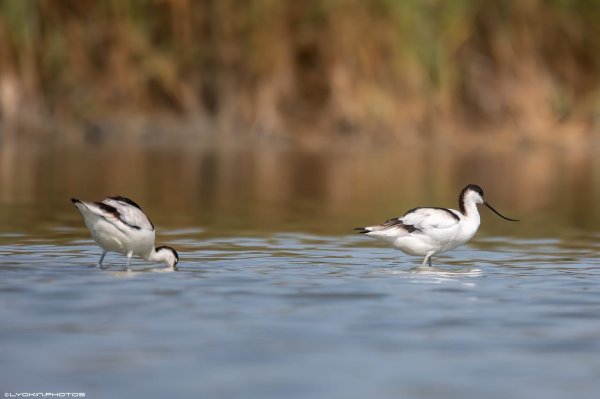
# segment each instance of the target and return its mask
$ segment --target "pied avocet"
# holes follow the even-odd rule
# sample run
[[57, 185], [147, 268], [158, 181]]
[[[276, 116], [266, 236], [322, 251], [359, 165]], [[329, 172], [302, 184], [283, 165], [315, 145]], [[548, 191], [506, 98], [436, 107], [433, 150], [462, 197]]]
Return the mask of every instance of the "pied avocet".
[[411, 255], [424, 256], [423, 265], [432, 265], [431, 260], [432, 256], [455, 248], [468, 242], [476, 233], [480, 224], [480, 217], [476, 204], [483, 204], [499, 216], [510, 221], [519, 221], [503, 216], [484, 200], [483, 190], [477, 185], [469, 184], [461, 192], [459, 196], [459, 211], [447, 208], [431, 207], [420, 207], [409, 210], [401, 217], [390, 219], [379, 225], [354, 228], [361, 233], [373, 238], [387, 243], [405, 253]]
[[83, 216], [86, 227], [90, 230], [93, 240], [104, 249], [97, 267], [102, 267], [102, 263], [107, 252], [116, 252], [127, 256], [127, 270], [130, 270], [130, 263], [133, 255], [137, 255], [150, 262], [161, 262], [175, 270], [179, 259], [178, 254], [173, 248], [166, 246], [155, 248], [155, 227], [138, 204], [128, 198], [117, 196], [107, 198], [100, 202], [86, 202], [73, 198], [71, 200]]

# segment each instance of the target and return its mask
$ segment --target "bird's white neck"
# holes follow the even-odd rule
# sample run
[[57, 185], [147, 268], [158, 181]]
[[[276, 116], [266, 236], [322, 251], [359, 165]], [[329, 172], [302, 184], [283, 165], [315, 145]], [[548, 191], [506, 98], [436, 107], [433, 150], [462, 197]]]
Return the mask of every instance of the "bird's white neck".
[[176, 252], [173, 248], [163, 246], [158, 248], [158, 251], [154, 246], [152, 249], [146, 256], [143, 256], [144, 259], [151, 262], [158, 262], [162, 263], [171, 268], [176, 269], [176, 265], [178, 261], [178, 256]]
[[464, 208], [463, 213], [466, 219], [477, 222], [477, 224], [479, 224], [480, 218], [476, 202], [471, 200], [466, 200], [468, 201], [464, 201], [463, 208]]
[[143, 258], [147, 261], [160, 263], [164, 263], [168, 264], [167, 257], [167, 253], [166, 255], [163, 251], [159, 252], [156, 252], [155, 248], [153, 247], [151, 252], [144, 256]]

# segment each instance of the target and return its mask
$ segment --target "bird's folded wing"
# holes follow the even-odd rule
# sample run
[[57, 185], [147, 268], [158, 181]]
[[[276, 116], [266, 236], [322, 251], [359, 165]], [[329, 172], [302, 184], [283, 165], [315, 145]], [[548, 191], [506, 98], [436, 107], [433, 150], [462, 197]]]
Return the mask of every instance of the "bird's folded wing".
[[446, 229], [457, 225], [460, 220], [451, 210], [438, 208], [418, 208], [408, 212], [402, 217], [399, 219], [406, 225], [411, 225], [421, 231], [434, 228], [437, 229]]
[[138, 205], [134, 203], [134, 202], [123, 197], [109, 197], [102, 201], [103, 204], [113, 208], [117, 211], [119, 220], [131, 227], [144, 230], [154, 230], [154, 226]]

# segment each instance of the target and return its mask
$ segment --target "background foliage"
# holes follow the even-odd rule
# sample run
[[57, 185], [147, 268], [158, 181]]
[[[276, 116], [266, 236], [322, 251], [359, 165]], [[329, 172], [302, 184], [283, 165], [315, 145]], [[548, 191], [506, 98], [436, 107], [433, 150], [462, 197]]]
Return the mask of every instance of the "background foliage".
[[564, 134], [588, 134], [597, 128], [600, 105], [598, 86], [600, 63], [600, 0], [461, 0], [449, 1], [427, 0], [253, 0], [109, 0], [93, 1], [4, 0], [0, 2], [0, 115], [4, 123], [33, 117], [90, 123], [139, 115], [204, 120], [226, 129], [294, 135], [354, 133], [403, 136], [411, 132], [417, 135], [440, 134], [440, 126], [454, 126], [460, 131], [478, 132], [479, 128], [509, 129], [540, 137], [558, 134], [555, 127], [568, 126]]

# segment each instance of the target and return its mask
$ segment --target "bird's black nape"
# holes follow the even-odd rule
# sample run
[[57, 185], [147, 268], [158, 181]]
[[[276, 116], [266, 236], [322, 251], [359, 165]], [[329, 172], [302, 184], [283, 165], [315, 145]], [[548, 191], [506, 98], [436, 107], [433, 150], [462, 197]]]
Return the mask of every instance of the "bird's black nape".
[[482, 198], [484, 195], [483, 189], [479, 186], [474, 184], [468, 184], [463, 190], [464, 194], [465, 193], [468, 191], [474, 191], [478, 193]]
[[465, 206], [464, 204], [466, 195], [469, 191], [473, 191], [477, 193], [483, 198], [484, 198], [484, 194], [483, 190], [480, 186], [473, 184], [468, 184], [468, 185], [464, 187], [461, 191], [459, 195], [459, 207], [460, 211], [464, 216], [465, 212]]

